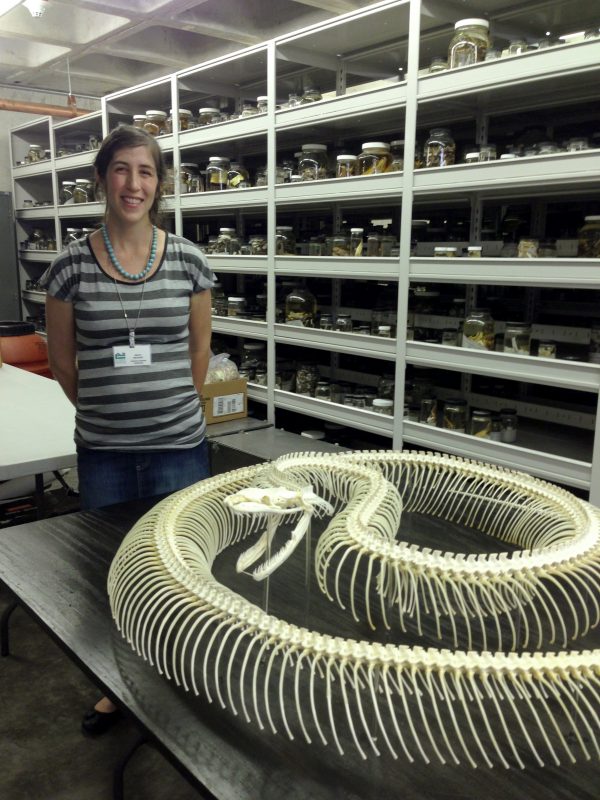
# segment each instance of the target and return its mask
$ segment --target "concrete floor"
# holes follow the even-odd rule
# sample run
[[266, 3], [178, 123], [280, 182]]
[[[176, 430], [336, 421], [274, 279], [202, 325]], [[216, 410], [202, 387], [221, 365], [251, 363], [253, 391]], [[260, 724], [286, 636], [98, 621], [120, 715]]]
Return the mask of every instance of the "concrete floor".
[[[133, 745], [139, 734], [133, 723], [123, 720], [104, 736], [93, 739], [84, 737], [80, 730], [81, 716], [100, 696], [98, 690], [39, 625], [20, 607], [10, 619], [11, 655], [0, 660], [0, 800], [112, 800], [113, 767]], [[136, 752], [125, 771], [125, 800], [196, 800], [200, 796], [162, 755], [146, 744]], [[60, 489], [51, 493], [49, 508], [53, 513], [76, 510], [78, 499], [61, 495]], [[12, 599], [5, 587], [0, 584], [0, 614]], [[68, 481], [74, 488], [77, 479], [75, 469], [68, 475]]]

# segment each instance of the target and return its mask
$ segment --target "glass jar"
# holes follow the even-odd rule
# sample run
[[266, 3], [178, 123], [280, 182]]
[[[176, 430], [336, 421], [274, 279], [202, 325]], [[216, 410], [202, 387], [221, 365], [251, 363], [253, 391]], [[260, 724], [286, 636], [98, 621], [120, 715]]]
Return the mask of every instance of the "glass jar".
[[443, 128], [435, 128], [430, 131], [429, 136], [425, 144], [424, 153], [426, 167], [443, 167], [451, 165], [455, 163], [456, 146], [449, 129]]
[[471, 435], [481, 438], [490, 438], [492, 431], [492, 415], [490, 411], [474, 409], [471, 415], [470, 431]]
[[245, 167], [238, 162], [231, 162], [227, 178], [227, 185], [228, 189], [235, 189], [248, 188], [251, 186], [249, 174]]
[[336, 157], [336, 178], [343, 178], [355, 176], [357, 172], [357, 156], [350, 154], [341, 154]]
[[516, 39], [510, 41], [508, 49], [508, 55], [517, 55], [522, 54], [527, 52], [528, 48], [527, 41], [520, 39]]
[[303, 181], [323, 179], [327, 177], [327, 146], [323, 144], [303, 144], [301, 150], [301, 155], [299, 161], [299, 172]]
[[264, 95], [260, 95], [262, 96], [257, 96], [256, 100], [257, 104], [256, 109], [259, 114], [267, 113], [268, 109], [268, 96]]
[[600, 363], [600, 324], [594, 324], [591, 328], [590, 335], [589, 362], [597, 364]]
[[287, 295], [285, 299], [285, 321], [287, 325], [302, 326], [312, 328], [314, 326], [317, 310], [317, 305], [316, 298], [308, 288], [304, 286], [295, 286]]
[[263, 386], [267, 386], [267, 370], [263, 367], [258, 367], [255, 372], [254, 382], [258, 385]]
[[322, 97], [320, 90], [315, 87], [307, 87], [303, 92], [300, 102], [304, 104], [320, 101]]
[[143, 129], [146, 121], [146, 114], [137, 114], [133, 115], [133, 119], [132, 123], [133, 127]]
[[464, 159], [464, 163], [469, 164], [479, 163], [480, 159], [480, 151], [470, 151], [465, 154]]
[[375, 398], [372, 402], [372, 408], [373, 412], [381, 414], [392, 417], [394, 412], [394, 405], [393, 400], [389, 399], [381, 398]]
[[75, 181], [61, 181], [61, 189], [59, 195], [59, 202], [61, 205], [74, 203], [74, 197]]
[[28, 151], [27, 155], [28, 163], [35, 163], [44, 159], [44, 149], [41, 145], [33, 144], [28, 144]]
[[215, 245], [213, 252], [216, 254], [239, 254], [240, 250], [240, 242], [235, 228], [225, 227], [221, 227]]
[[379, 257], [380, 253], [381, 245], [381, 236], [376, 233], [370, 233], [367, 237], [367, 251], [366, 255], [369, 257]]
[[262, 256], [267, 255], [267, 237], [262, 234], [255, 234], [249, 237], [249, 242], [251, 253], [251, 255], [257, 255]]
[[382, 375], [379, 379], [377, 387], [377, 392], [379, 397], [387, 399], [393, 399], [395, 386], [394, 380], [392, 376]]
[[539, 239], [524, 238], [519, 240], [517, 251], [517, 258], [538, 258]]
[[86, 203], [92, 200], [93, 189], [91, 181], [88, 179], [80, 179], [75, 179], [75, 185], [73, 191], [73, 203]]
[[589, 215], [584, 218], [584, 225], [578, 230], [578, 257], [591, 258], [600, 258], [600, 216], [596, 215]]
[[166, 125], [167, 114], [164, 111], [151, 109], [146, 111], [146, 118], [143, 127], [149, 133], [154, 136], [158, 136], [167, 132]]
[[227, 316], [231, 317], [244, 316], [246, 309], [246, 301], [245, 297], [237, 296], [229, 296], [227, 299]]
[[492, 413], [491, 418], [491, 432], [489, 438], [493, 441], [502, 441], [502, 424], [500, 414], [496, 413]]
[[497, 149], [495, 144], [480, 145], [479, 158], [479, 162], [494, 161], [497, 159]]
[[[66, 247], [72, 242], [77, 241], [80, 237], [82, 232], [81, 229], [76, 228], [72, 227], [67, 227], [65, 233], [63, 240], [63, 246]], [[34, 232], [38, 229], [35, 229]]]
[[331, 387], [329, 381], [325, 380], [319, 380], [316, 385], [315, 390], [315, 399], [319, 399], [329, 401], [331, 401]]
[[482, 246], [467, 246], [467, 254], [469, 258], [481, 258], [482, 254]]
[[589, 149], [589, 141], [587, 137], [575, 137], [568, 140], [567, 145], [567, 151], [572, 152], [583, 151]]
[[221, 191], [227, 189], [227, 182], [230, 165], [230, 159], [218, 156], [211, 156], [206, 171], [206, 191]]
[[352, 332], [353, 325], [351, 315], [347, 314], [337, 314], [335, 322], [335, 330], [342, 332]]
[[300, 363], [296, 371], [296, 393], [300, 395], [309, 396], [313, 397], [315, 393], [316, 387], [319, 377], [318, 369], [314, 364], [304, 363]]
[[538, 357], [549, 358], [556, 359], [557, 350], [556, 343], [549, 341], [540, 341], [538, 345]]
[[461, 398], [454, 398], [443, 401], [443, 420], [442, 427], [446, 429], [464, 433], [466, 432], [467, 414], [467, 402]]
[[392, 338], [392, 327], [389, 325], [378, 325], [375, 331], [375, 335], [384, 338]]
[[200, 170], [197, 164], [190, 162], [185, 162], [180, 164], [180, 190], [182, 194], [193, 193], [199, 192], [203, 190]]
[[361, 257], [363, 253], [363, 243], [364, 229], [359, 227], [351, 228], [350, 233], [350, 255], [353, 257]]
[[392, 257], [392, 251], [397, 245], [397, 241], [396, 237], [390, 234], [383, 234], [381, 237], [379, 252], [380, 257]]
[[266, 166], [256, 168], [254, 186], [259, 187], [266, 186], [268, 185], [267, 170]]
[[518, 419], [516, 410], [511, 408], [505, 408], [500, 410], [500, 416], [502, 427], [501, 441], [507, 443], [512, 443], [516, 441], [518, 426]]
[[[179, 127], [179, 131], [189, 130], [193, 125], [192, 111], [185, 109], [178, 109], [178, 113], [175, 119], [178, 120]], [[173, 109], [170, 109], [169, 116], [166, 121], [166, 132], [171, 133], [174, 131], [174, 127], [173, 123], [174, 119], [173, 113]]]
[[449, 44], [448, 51], [448, 64], [450, 69], [459, 68], [484, 61], [487, 51], [490, 46], [489, 29], [489, 23], [487, 19], [473, 18], [461, 19], [455, 23], [455, 33]]
[[352, 255], [350, 248], [350, 239], [347, 235], [339, 233], [333, 236], [332, 245], [332, 251], [331, 255], [335, 257], [348, 257]]
[[391, 161], [388, 167], [388, 171], [392, 172], [395, 171], [402, 171], [404, 168], [404, 140], [398, 139], [390, 141], [390, 149]]
[[503, 350], [505, 352], [523, 355], [530, 355], [531, 332], [531, 328], [527, 323], [513, 322], [506, 322]]
[[446, 246], [439, 247], [435, 246], [434, 249], [434, 257], [439, 258], [453, 258], [457, 257], [457, 247], [444, 247]]
[[473, 309], [467, 316], [463, 325], [462, 346], [469, 349], [484, 350], [494, 351], [494, 322], [490, 314], [488, 309]]
[[419, 416], [419, 422], [428, 425], [433, 426], [437, 426], [438, 407], [437, 400], [433, 397], [421, 398]]
[[556, 143], [552, 142], [545, 141], [539, 143], [537, 154], [540, 155], [546, 155], [555, 154], [561, 151]]
[[228, 316], [228, 300], [224, 293], [222, 285], [217, 281], [213, 286], [211, 292], [211, 311], [213, 315], [222, 316]]
[[459, 346], [459, 341], [458, 339], [459, 333], [458, 329], [449, 328], [447, 329], [443, 329], [442, 332], [441, 343], [446, 346]]
[[296, 240], [292, 226], [276, 226], [276, 255], [296, 255]]
[[441, 57], [434, 57], [431, 61], [429, 68], [429, 74], [435, 74], [448, 69], [448, 61]]
[[390, 149], [390, 144], [383, 142], [366, 142], [362, 144], [362, 150], [358, 158], [358, 174], [363, 175], [381, 174], [387, 171], [392, 161]]
[[198, 126], [203, 126], [216, 123], [220, 121], [220, 112], [218, 108], [212, 107], [200, 107], [198, 113], [198, 118], [197, 122]]
[[300, 98], [297, 93], [293, 92], [288, 94], [287, 108], [293, 108], [298, 107], [301, 103]]
[[333, 317], [330, 313], [322, 313], [320, 316], [319, 327], [323, 330], [333, 330], [334, 326]]

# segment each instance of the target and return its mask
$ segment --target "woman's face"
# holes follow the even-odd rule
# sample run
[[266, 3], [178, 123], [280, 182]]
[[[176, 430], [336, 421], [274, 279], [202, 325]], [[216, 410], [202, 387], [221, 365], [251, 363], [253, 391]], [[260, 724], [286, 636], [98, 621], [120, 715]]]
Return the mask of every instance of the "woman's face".
[[107, 208], [111, 219], [117, 218], [123, 222], [135, 223], [147, 218], [159, 188], [156, 167], [149, 149], [145, 146], [123, 148], [116, 151], [108, 167], [105, 179], [105, 185]]

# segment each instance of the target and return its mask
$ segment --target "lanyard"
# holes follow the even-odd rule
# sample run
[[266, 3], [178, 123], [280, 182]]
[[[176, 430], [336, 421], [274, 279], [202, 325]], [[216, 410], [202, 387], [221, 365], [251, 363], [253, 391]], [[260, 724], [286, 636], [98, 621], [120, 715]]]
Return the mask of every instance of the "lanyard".
[[144, 279], [142, 286], [142, 291], [135, 320], [133, 327], [130, 327], [128, 315], [123, 302], [116, 279], [113, 279], [115, 283], [115, 286], [122, 310], [126, 326], [128, 330], [129, 345], [130, 349], [135, 347], [135, 334], [139, 321], [143, 299], [146, 282]]

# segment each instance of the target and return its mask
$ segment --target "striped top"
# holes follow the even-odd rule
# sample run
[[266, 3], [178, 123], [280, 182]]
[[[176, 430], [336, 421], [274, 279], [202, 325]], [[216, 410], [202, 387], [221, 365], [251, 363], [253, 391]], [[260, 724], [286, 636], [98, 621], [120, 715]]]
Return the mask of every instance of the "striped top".
[[[75, 438], [76, 444], [89, 448], [127, 451], [189, 448], [200, 444], [205, 434], [205, 424], [198, 394], [193, 383], [189, 350], [189, 317], [191, 295], [212, 288], [215, 278], [204, 255], [194, 244], [179, 236], [167, 234], [164, 253], [158, 269], [143, 283], [133, 284], [115, 280], [103, 271], [91, 250], [88, 238], [72, 242], [42, 276], [41, 283], [50, 296], [73, 304], [76, 327], [77, 360], [79, 374]], [[113, 364], [113, 346], [128, 346], [128, 325], [135, 328], [135, 343], [151, 345], [152, 361], [151, 366], [127, 366], [115, 368]], [[123, 306], [127, 312], [128, 322], [124, 319]]]

